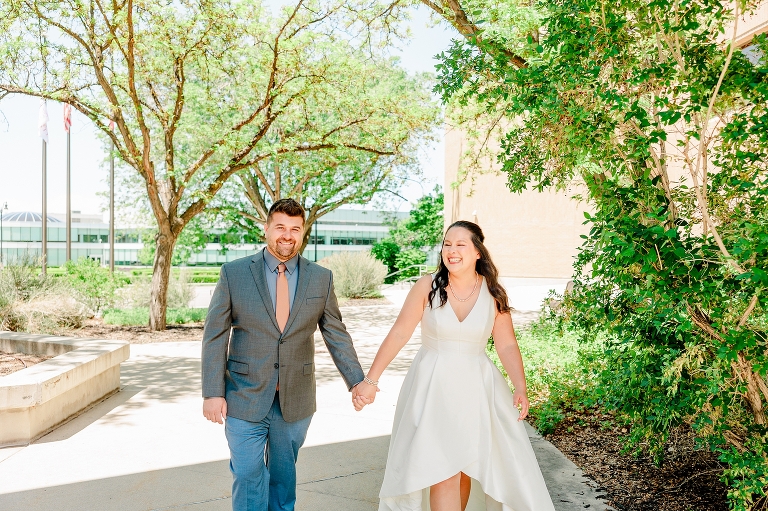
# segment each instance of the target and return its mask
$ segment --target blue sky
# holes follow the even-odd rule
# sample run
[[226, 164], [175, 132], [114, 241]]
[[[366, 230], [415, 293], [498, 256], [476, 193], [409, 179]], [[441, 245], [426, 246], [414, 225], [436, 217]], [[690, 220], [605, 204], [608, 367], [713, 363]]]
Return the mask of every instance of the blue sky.
[[[37, 122], [40, 99], [15, 95], [0, 101], [0, 206], [7, 201], [9, 211], [41, 211], [41, 140], [38, 135]], [[98, 213], [106, 208], [106, 203], [97, 193], [107, 191], [108, 167], [105, 160], [105, 151], [95, 135], [95, 130], [87, 119], [74, 110], [71, 140], [72, 154], [72, 208], [86, 213]], [[447, 48], [455, 33], [451, 27], [444, 25], [434, 26], [429, 21], [429, 10], [422, 6], [415, 11], [411, 22], [412, 40], [396, 51], [406, 69], [416, 72], [433, 71], [436, 62], [433, 57]], [[49, 129], [48, 162], [48, 212], [61, 213], [65, 212], [66, 135], [63, 127], [62, 104], [48, 101]], [[401, 193], [410, 201], [414, 201], [434, 188], [435, 184], [443, 185], [444, 147], [442, 141], [423, 149], [421, 157], [424, 178], [421, 183], [411, 183]], [[404, 210], [409, 209], [408, 204], [394, 202], [391, 206]]]

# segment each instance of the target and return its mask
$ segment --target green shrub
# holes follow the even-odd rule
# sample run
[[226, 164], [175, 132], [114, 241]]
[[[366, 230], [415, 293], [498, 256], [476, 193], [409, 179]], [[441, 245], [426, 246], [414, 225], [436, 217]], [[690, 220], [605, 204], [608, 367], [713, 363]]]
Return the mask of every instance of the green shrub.
[[420, 268], [412, 268], [412, 266], [421, 265], [425, 263], [427, 258], [427, 254], [423, 250], [415, 248], [405, 250], [401, 250], [396, 257], [396, 266], [403, 271], [399, 275], [398, 280], [402, 280], [408, 278], [418, 276], [420, 275]]
[[372, 257], [369, 252], [359, 251], [338, 253], [319, 261], [320, 265], [330, 269], [333, 273], [333, 277], [335, 290], [338, 295], [347, 298], [362, 298], [378, 296], [378, 288], [383, 282], [387, 272], [386, 266]]
[[94, 311], [99, 312], [114, 305], [116, 298], [115, 291], [124, 284], [124, 280], [115, 275], [107, 268], [101, 266], [99, 262], [86, 258], [81, 258], [76, 261], [67, 261], [63, 267], [61, 278], [78, 294], [80, 299]]
[[[146, 306], [128, 309], [109, 309], [104, 312], [103, 319], [106, 324], [125, 326], [143, 326], [148, 324], [149, 320], [149, 310]], [[199, 323], [204, 321], [208, 310], [204, 308], [168, 308], [166, 314], [166, 320], [168, 324], [176, 324]]]

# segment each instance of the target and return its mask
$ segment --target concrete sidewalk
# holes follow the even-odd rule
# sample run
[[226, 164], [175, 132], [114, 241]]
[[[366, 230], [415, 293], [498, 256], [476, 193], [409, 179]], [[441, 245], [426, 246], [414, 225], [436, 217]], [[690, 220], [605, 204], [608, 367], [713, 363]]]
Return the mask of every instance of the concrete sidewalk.
[[[228, 467], [228, 452], [222, 426], [205, 421], [201, 413], [200, 382], [200, 342], [189, 342], [131, 345], [132, 356], [122, 367], [122, 391], [27, 447], [0, 449], [0, 511], [146, 511], [151, 510], [230, 511], [231, 477]], [[382, 480], [397, 394], [411, 360], [421, 343], [418, 332], [381, 379], [381, 391], [375, 404], [358, 413], [351, 406], [350, 397], [321, 340], [317, 338], [318, 409], [299, 459], [299, 490], [297, 511], [375, 511], [378, 507], [378, 491]], [[541, 467], [557, 510], [607, 509], [583, 478], [581, 471], [552, 446], [529, 429]], [[398, 306], [343, 308], [344, 318], [354, 338], [363, 365], [368, 368], [378, 346], [399, 311]], [[390, 300], [401, 303], [405, 291], [391, 290]]]

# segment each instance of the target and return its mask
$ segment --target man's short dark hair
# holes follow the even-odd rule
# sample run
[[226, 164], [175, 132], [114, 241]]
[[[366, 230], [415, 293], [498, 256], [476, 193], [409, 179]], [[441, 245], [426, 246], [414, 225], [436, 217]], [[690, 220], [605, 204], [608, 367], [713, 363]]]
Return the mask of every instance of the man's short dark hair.
[[284, 198], [286, 199], [281, 199], [273, 203], [268, 213], [267, 220], [267, 224], [271, 223], [272, 217], [274, 213], [282, 213], [292, 217], [301, 217], [304, 222], [306, 217], [306, 216], [304, 207], [295, 200], [291, 198]]

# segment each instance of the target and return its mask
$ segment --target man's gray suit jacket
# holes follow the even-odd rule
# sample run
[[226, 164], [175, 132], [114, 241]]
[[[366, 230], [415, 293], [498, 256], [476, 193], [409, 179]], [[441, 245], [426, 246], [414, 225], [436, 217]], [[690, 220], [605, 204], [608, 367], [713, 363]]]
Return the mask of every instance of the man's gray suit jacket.
[[207, 313], [202, 344], [202, 393], [204, 398], [225, 397], [227, 404], [227, 416], [258, 423], [266, 416], [273, 402], [279, 377], [280, 390], [279, 395], [282, 414], [286, 421], [292, 422], [308, 417], [316, 411], [316, 393], [313, 334], [318, 325], [333, 360], [349, 388], [363, 380], [364, 375], [349, 335], [343, 323], [335, 295], [331, 271], [299, 256], [299, 278], [289, 317], [283, 334], [278, 327], [266, 281], [262, 252], [224, 264]]

